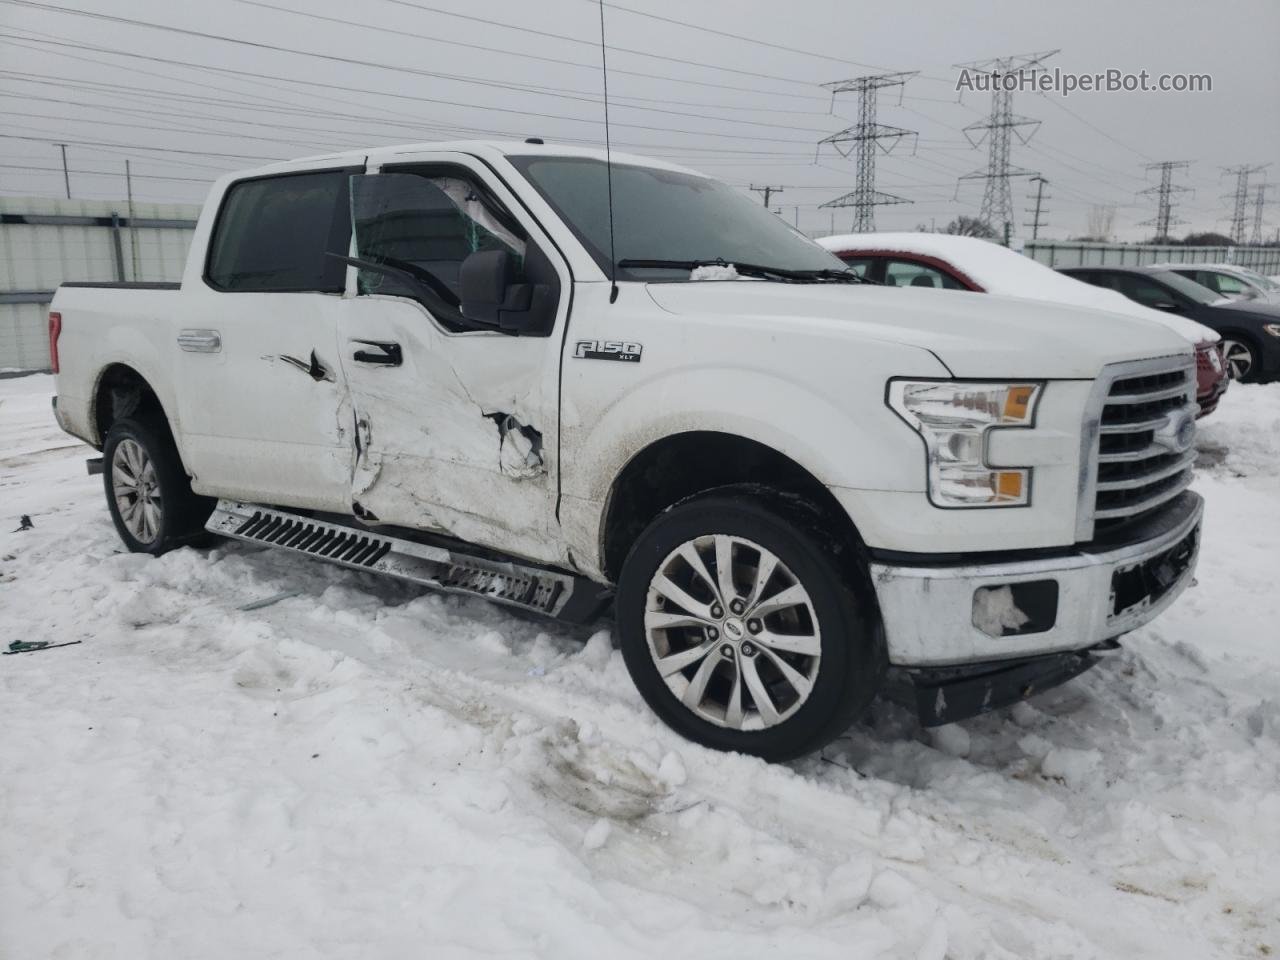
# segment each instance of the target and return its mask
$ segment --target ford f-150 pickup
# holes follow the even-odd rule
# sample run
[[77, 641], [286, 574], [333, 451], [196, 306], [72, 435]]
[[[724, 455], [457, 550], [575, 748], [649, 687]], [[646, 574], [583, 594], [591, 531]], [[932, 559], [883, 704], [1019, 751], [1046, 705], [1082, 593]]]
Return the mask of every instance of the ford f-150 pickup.
[[464, 142], [382, 148], [284, 163], [219, 179], [200, 217], [181, 284], [63, 284], [51, 305], [50, 340], [60, 426], [99, 449], [108, 509], [127, 548], [156, 554], [215, 533], [582, 623], [612, 612], [623, 659], [646, 702], [672, 728], [700, 743], [781, 760], [813, 751], [849, 727], [878, 693], [898, 699], [934, 725], [995, 708], [1078, 674], [1174, 600], [1194, 575], [1203, 501], [1191, 490], [1196, 378], [1191, 344], [1161, 325], [1095, 310], [967, 292], [887, 289], [859, 281], [840, 261], [726, 184], [668, 163], [538, 143]]

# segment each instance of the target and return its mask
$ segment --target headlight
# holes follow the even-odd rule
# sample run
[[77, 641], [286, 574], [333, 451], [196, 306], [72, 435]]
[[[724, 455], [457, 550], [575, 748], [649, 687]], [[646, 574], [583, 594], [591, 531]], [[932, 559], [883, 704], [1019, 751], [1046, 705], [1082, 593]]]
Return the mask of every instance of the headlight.
[[1035, 383], [980, 383], [891, 380], [888, 392], [888, 405], [923, 437], [927, 452], [929, 500], [936, 506], [946, 508], [1016, 506], [1028, 504], [1031, 468], [993, 469], [986, 464], [986, 433], [993, 428], [1032, 427], [1035, 409], [1043, 385]]
[[1275, 337], [1280, 337], [1280, 324], [1272, 323], [1262, 325], [1265, 332]]

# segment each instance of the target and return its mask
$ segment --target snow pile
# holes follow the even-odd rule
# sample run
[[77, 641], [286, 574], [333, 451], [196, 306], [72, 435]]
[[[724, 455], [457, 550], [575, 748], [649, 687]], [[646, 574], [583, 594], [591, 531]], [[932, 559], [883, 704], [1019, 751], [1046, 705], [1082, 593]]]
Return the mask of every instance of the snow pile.
[[716, 281], [735, 280], [740, 277], [733, 264], [725, 264], [723, 265], [703, 265], [695, 267], [690, 274], [690, 281]]
[[[1072, 957], [1188, 959], [1280, 952], [1280, 712], [1275, 545], [1280, 539], [1280, 452], [1258, 441], [1246, 458], [1259, 468], [1243, 478], [1219, 464], [1196, 481], [1209, 504], [1198, 585], [1151, 627], [1126, 638], [1123, 651], [1071, 684], [999, 713], [926, 733], [900, 708], [883, 703], [821, 756], [783, 767], [695, 748], [658, 724], [634, 691], [605, 624], [585, 633], [515, 618], [483, 602], [444, 597], [283, 554], [229, 542], [152, 558], [121, 553], [82, 447], [56, 430], [48, 414], [49, 377], [0, 382], [0, 623], [6, 640], [83, 640], [81, 645], [0, 659], [0, 957], [521, 957], [557, 958], [752, 957], [767, 949], [792, 957], [1031, 960]], [[1203, 434], [1225, 444], [1274, 422], [1278, 388], [1231, 389]], [[300, 591], [254, 611], [244, 604]]]

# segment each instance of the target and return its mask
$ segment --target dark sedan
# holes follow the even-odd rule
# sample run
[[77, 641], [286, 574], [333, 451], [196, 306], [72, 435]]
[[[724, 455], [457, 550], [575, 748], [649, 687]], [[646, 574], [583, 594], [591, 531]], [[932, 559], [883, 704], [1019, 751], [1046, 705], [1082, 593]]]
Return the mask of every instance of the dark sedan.
[[1217, 331], [1223, 338], [1221, 345], [1232, 378], [1244, 381], [1266, 381], [1280, 378], [1280, 305], [1248, 300], [1225, 300], [1205, 287], [1168, 269], [1148, 267], [1099, 267], [1063, 268], [1061, 272], [1097, 286], [1113, 289], [1146, 306], [1185, 316]]

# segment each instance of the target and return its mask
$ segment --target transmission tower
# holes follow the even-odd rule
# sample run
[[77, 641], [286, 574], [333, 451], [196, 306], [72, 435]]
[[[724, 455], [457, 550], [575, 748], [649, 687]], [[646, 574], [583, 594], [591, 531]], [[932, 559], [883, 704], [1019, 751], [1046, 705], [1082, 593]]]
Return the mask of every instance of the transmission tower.
[[1231, 218], [1230, 237], [1235, 244], [1244, 244], [1245, 236], [1249, 187], [1249, 178], [1252, 174], [1264, 170], [1269, 164], [1241, 165], [1223, 168], [1223, 176], [1235, 175], [1236, 179], [1236, 188], [1233, 194], [1226, 195], [1222, 198], [1233, 200], [1233, 212]]
[[1034, 208], [1028, 208], [1024, 211], [1033, 214], [1033, 221], [1023, 225], [1031, 228], [1033, 240], [1037, 239], [1039, 229], [1043, 226], [1042, 215], [1048, 213], [1047, 209], [1042, 208], [1043, 200], [1052, 198], [1044, 196], [1044, 189], [1049, 181], [1042, 176], [1036, 175], [1030, 179], [1037, 184], [1035, 197]]
[[888, 154], [905, 136], [915, 136], [917, 132], [878, 123], [876, 117], [878, 91], [883, 88], [902, 85], [919, 71], [870, 75], [828, 83], [822, 86], [832, 91], [832, 98], [841, 93], [856, 92], [859, 96], [859, 113], [857, 123], [820, 141], [817, 149], [828, 143], [845, 158], [856, 152], [857, 164], [856, 185], [854, 190], [823, 204], [820, 208], [855, 207], [853, 232], [874, 232], [874, 207], [881, 205], [891, 205], [913, 202], [901, 197], [875, 190], [875, 174], [877, 151]]
[[1141, 222], [1140, 225], [1153, 225], [1156, 229], [1155, 235], [1158, 240], [1168, 238], [1170, 229], [1174, 225], [1186, 223], [1188, 221], [1172, 218], [1174, 195], [1192, 192], [1188, 187], [1173, 184], [1172, 179], [1174, 170], [1189, 168], [1190, 161], [1161, 161], [1145, 165], [1147, 171], [1160, 170], [1160, 183], [1138, 192], [1139, 196], [1156, 194], [1157, 198], [1157, 212], [1155, 218]]
[[1255, 189], [1255, 200], [1254, 219], [1250, 243], [1260, 246], [1263, 242], [1263, 215], [1266, 202], [1265, 197], [1265, 192], [1268, 186], [1266, 183], [1259, 183]]
[[[1034, 176], [1036, 171], [1010, 166], [1011, 134], [1015, 134], [1024, 145], [1028, 142], [1041, 121], [1012, 113], [1013, 89], [1005, 84], [1008, 78], [1033, 75], [1039, 72], [1043, 61], [1060, 51], [1051, 51], [995, 58], [955, 65], [959, 69], [991, 74], [992, 103], [988, 118], [969, 125], [963, 131], [971, 144], [976, 148], [986, 141], [988, 145], [988, 162], [986, 168], [960, 177], [960, 181], [982, 179], [986, 184], [979, 217], [999, 231], [1004, 224], [1006, 231], [1012, 231], [1013, 205], [1010, 178], [1017, 176]], [[1024, 135], [1023, 130], [1026, 126], [1033, 128]]]

